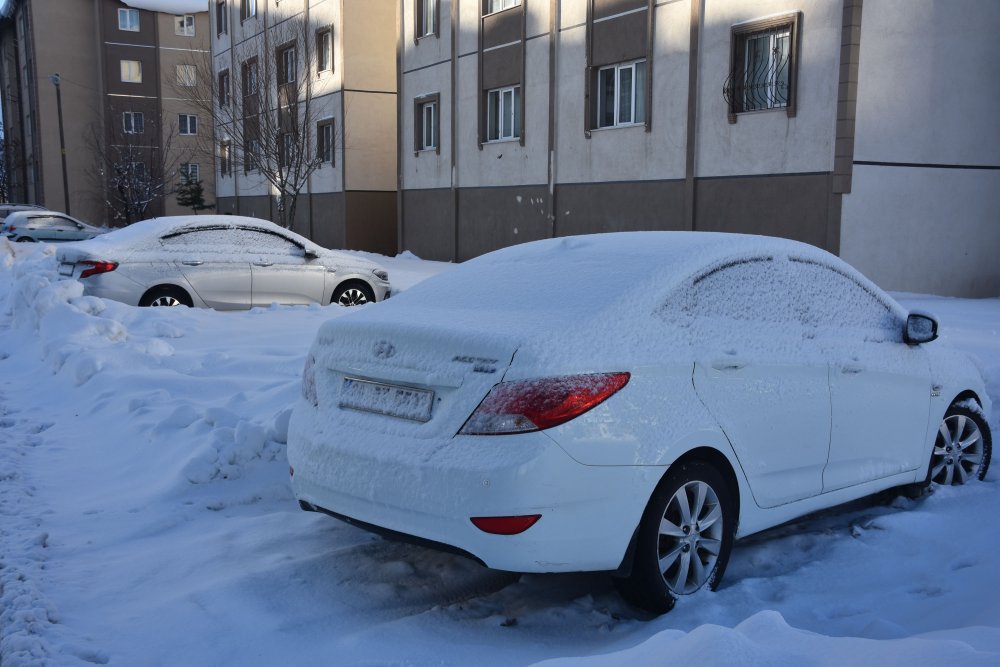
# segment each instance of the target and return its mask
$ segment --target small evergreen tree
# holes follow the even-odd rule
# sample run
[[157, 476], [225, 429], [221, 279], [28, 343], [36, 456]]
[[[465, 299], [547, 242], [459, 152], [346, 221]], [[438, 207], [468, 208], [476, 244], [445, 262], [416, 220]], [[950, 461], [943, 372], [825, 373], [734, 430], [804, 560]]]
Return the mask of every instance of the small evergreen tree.
[[178, 186], [176, 192], [176, 200], [179, 206], [183, 207], [190, 208], [197, 214], [202, 210], [214, 208], [214, 204], [205, 201], [203, 184], [201, 180], [185, 181]]

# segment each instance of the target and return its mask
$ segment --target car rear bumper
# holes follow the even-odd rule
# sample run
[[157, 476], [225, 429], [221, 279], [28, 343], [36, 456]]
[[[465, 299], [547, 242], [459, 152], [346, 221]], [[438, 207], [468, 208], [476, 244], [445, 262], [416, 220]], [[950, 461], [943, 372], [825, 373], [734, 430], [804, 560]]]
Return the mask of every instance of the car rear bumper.
[[[319, 510], [468, 554], [492, 568], [520, 572], [557, 572], [615, 570], [620, 565], [648, 499], [665, 470], [658, 466], [585, 466], [574, 461], [543, 432], [511, 436], [463, 436], [423, 440], [357, 432], [338, 423], [335, 437], [325, 436], [316, 409], [300, 401], [289, 429], [288, 449], [294, 495]], [[535, 525], [517, 535], [486, 534], [471, 523], [471, 517], [515, 516], [541, 514]]]

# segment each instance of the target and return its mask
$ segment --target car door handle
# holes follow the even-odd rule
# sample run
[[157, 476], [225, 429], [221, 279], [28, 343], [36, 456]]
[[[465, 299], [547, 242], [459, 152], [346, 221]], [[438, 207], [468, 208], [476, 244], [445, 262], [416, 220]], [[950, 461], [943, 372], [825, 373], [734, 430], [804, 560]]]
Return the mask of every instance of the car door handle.
[[712, 362], [712, 368], [722, 371], [737, 371], [747, 366], [747, 362], [736, 359], [724, 359]]
[[182, 264], [189, 266], [199, 266], [203, 264], [203, 261], [197, 261], [191, 260], [193, 261], [182, 261]]
[[264, 267], [272, 266], [274, 264], [271, 262], [253, 262], [254, 267], [255, 266]]
[[847, 364], [841, 366], [841, 374], [853, 375], [862, 373], [864, 370], [864, 368], [858, 365]]

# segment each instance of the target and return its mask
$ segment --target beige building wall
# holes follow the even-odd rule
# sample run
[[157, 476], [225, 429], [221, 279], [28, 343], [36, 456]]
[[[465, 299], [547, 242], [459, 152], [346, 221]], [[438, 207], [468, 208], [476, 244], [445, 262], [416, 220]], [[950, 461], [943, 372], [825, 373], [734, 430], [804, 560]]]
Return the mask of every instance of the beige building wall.
[[[41, 190], [37, 202], [52, 209], [66, 212], [85, 221], [100, 223], [104, 221], [104, 210], [99, 183], [94, 177], [95, 166], [91, 139], [94, 126], [100, 129], [102, 120], [98, 92], [100, 84], [99, 77], [98, 25], [95, 4], [91, 2], [56, 0], [33, 0], [30, 4], [32, 34], [30, 39], [34, 48], [35, 68], [33, 80], [24, 82], [29, 89], [34, 87], [37, 95], [37, 122], [40, 169]], [[48, 77], [55, 73], [60, 73], [69, 196], [68, 207], [65, 201], [60, 153], [59, 127], [56, 91]]]

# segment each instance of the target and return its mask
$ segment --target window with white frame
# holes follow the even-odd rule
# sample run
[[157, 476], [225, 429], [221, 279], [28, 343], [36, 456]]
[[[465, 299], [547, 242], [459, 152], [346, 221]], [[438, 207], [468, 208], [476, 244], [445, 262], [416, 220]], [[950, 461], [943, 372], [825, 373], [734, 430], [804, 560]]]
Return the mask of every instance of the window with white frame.
[[200, 165], [197, 163], [181, 163], [180, 168], [181, 182], [185, 184], [200, 182]]
[[256, 0], [241, 0], [241, 22], [256, 16], [257, 3]]
[[118, 24], [119, 30], [137, 32], [140, 30], [140, 18], [138, 9], [124, 8], [118, 8]]
[[438, 99], [425, 102], [418, 106], [420, 119], [419, 126], [420, 135], [418, 146], [420, 150], [438, 149]]
[[248, 97], [257, 94], [259, 78], [258, 73], [258, 62], [256, 58], [252, 58], [242, 64], [242, 80], [243, 96]]
[[484, 13], [487, 14], [498, 12], [517, 6], [521, 4], [521, 0], [485, 0], [485, 9]]
[[125, 111], [123, 114], [123, 131], [127, 134], [142, 134], [144, 131], [144, 116], [143, 112]]
[[219, 153], [220, 175], [225, 176], [230, 175], [232, 170], [231, 155], [231, 143], [227, 141], [220, 142]]
[[317, 160], [322, 163], [328, 163], [333, 164], [334, 160], [334, 123], [332, 119], [317, 123]]
[[196, 85], [197, 81], [197, 67], [194, 65], [176, 65], [177, 81], [178, 85], [186, 87], [192, 87]]
[[487, 108], [486, 141], [499, 141], [519, 138], [521, 130], [520, 103], [520, 86], [513, 86], [487, 91]]
[[145, 163], [141, 162], [132, 162], [128, 164], [128, 176], [130, 176], [134, 179], [141, 180], [145, 179], [147, 172]]
[[142, 83], [142, 69], [140, 61], [132, 60], [120, 60], [121, 82], [134, 83]]
[[317, 64], [317, 72], [332, 71], [333, 59], [332, 29], [328, 28], [316, 32]]
[[437, 24], [438, 18], [438, 0], [417, 0], [416, 13], [417, 11], [417, 37], [423, 37], [437, 34], [438, 28]]
[[279, 84], [293, 83], [296, 79], [297, 69], [297, 56], [295, 46], [288, 46], [280, 50], [279, 55]]
[[198, 119], [196, 115], [183, 113], [178, 115], [178, 131], [180, 135], [196, 135], [198, 128]]
[[194, 15], [188, 14], [183, 15], [179, 15], [175, 17], [175, 34], [179, 36], [186, 36], [191, 37], [195, 36], [195, 19]]
[[646, 64], [644, 60], [637, 61], [600, 68], [598, 72], [597, 91], [597, 127], [610, 127], [646, 123]]

